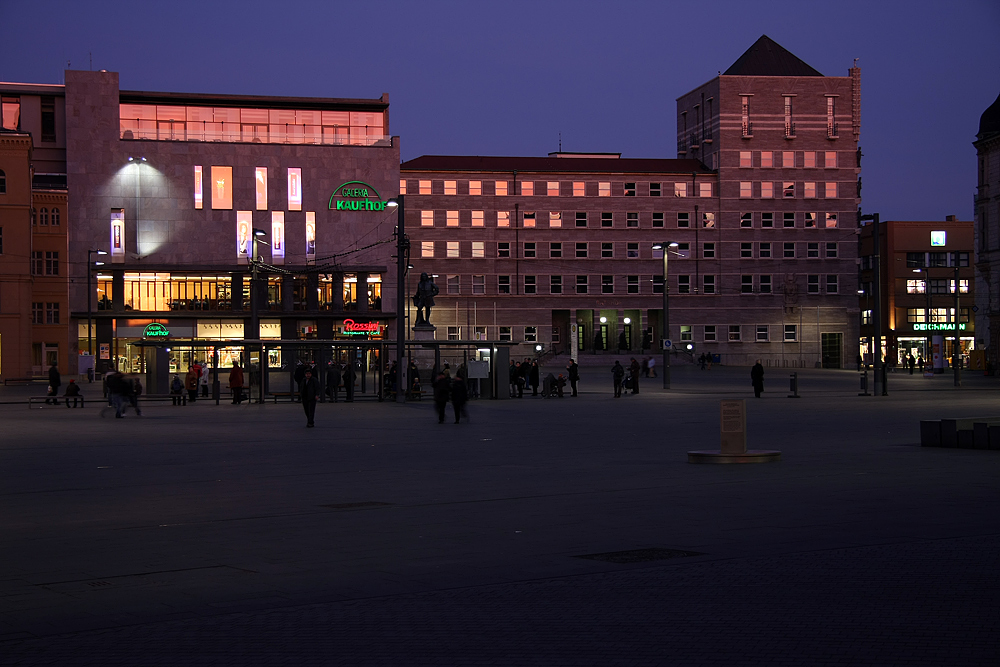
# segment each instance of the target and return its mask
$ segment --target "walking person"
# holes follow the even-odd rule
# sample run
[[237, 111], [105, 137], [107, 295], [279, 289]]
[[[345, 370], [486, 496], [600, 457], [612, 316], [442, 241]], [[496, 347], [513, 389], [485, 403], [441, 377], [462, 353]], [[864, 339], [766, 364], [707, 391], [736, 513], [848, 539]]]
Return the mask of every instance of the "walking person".
[[241, 405], [243, 399], [242, 392], [244, 384], [244, 373], [238, 362], [234, 361], [232, 369], [229, 376], [229, 385], [232, 392], [232, 404]]
[[630, 370], [632, 381], [632, 394], [639, 394], [639, 375], [641, 371], [640, 364], [635, 358], [631, 358]]
[[126, 382], [122, 374], [116, 371], [107, 378], [107, 383], [109, 395], [112, 404], [115, 409], [115, 418], [123, 418], [123, 402], [127, 393]]
[[197, 366], [190, 366], [185, 378], [185, 388], [188, 393], [188, 400], [193, 403], [197, 400], [198, 388], [198, 384], [200, 380], [200, 373]]
[[455, 424], [459, 424], [461, 415], [468, 417], [465, 406], [468, 400], [468, 393], [465, 379], [461, 375], [457, 375], [451, 384], [450, 390], [451, 394], [450, 396], [454, 411], [455, 417]]
[[331, 398], [334, 403], [338, 402], [339, 394], [339, 390], [342, 379], [341, 369], [339, 364], [335, 362], [331, 362], [327, 375], [327, 393]]
[[303, 380], [301, 384], [299, 393], [301, 402], [307, 419], [307, 427], [311, 428], [314, 427], [314, 420], [316, 405], [319, 395], [319, 387], [318, 382], [313, 376], [312, 369], [307, 367], [304, 372]]
[[751, 370], [751, 381], [756, 398], [760, 398], [763, 390], [764, 369], [759, 358]]
[[[177, 375], [175, 374], [172, 379], [170, 386], [170, 393], [172, 400], [173, 406], [182, 405], [183, 391], [184, 390], [183, 383]], [[110, 386], [110, 378], [109, 380], [109, 388]]]
[[625, 373], [625, 371], [618, 360], [616, 360], [614, 365], [611, 370], [613, 378], [614, 388], [614, 396], [617, 398], [622, 396], [622, 385]]
[[653, 378], [657, 378], [655, 367], [656, 362], [655, 357], [649, 357], [647, 362], [648, 370], [647, 376]]
[[433, 383], [433, 387], [435, 408], [438, 416], [438, 423], [444, 423], [445, 412], [450, 396], [450, 379], [442, 370]]
[[571, 359], [569, 364], [567, 367], [568, 373], [568, 377], [572, 391], [571, 397], [577, 397], [578, 395], [577, 384], [579, 380], [579, 368], [575, 360]]
[[207, 362], [201, 366], [199, 381], [199, 383], [202, 398], [208, 398], [209, 394], [208, 389], [208, 381], [211, 371]]
[[61, 384], [61, 377], [57, 367], [54, 363], [48, 371], [48, 386], [46, 404], [58, 405], [58, 391]]
[[915, 360], [911, 352], [907, 352], [906, 362], [910, 375], [913, 375], [914, 372]]
[[532, 388], [532, 396], [537, 396], [540, 382], [540, 371], [537, 361], [532, 361], [529, 370], [529, 378]]
[[508, 369], [509, 389], [510, 398], [516, 397], [518, 393], [518, 380], [519, 376], [518, 369], [516, 362], [511, 361]]
[[132, 390], [130, 397], [131, 404], [137, 416], [142, 416], [141, 410], [138, 402], [143, 392], [143, 386], [139, 377], [135, 377], [132, 382]]

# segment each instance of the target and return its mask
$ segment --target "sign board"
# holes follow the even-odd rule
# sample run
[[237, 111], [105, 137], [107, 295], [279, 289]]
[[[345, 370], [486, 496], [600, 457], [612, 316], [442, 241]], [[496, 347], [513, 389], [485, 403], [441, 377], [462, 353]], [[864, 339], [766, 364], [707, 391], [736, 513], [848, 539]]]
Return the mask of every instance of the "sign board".
[[931, 231], [931, 241], [930, 245], [934, 247], [942, 247], [946, 246], [946, 231]]
[[473, 378], [484, 379], [489, 377], [489, 361], [468, 361], [468, 377]]
[[[913, 331], [955, 331], [956, 325], [953, 321], [950, 323], [913, 323]], [[963, 331], [967, 328], [967, 323], [958, 323], [958, 330]]]
[[663, 349], [668, 350], [672, 348], [672, 341], [669, 339], [667, 339], [663, 341]]
[[385, 210], [387, 202], [381, 200], [380, 196], [376, 189], [369, 184], [359, 181], [349, 181], [338, 187], [331, 196], [328, 205], [329, 210], [346, 211], [381, 211]]
[[345, 319], [342, 328], [343, 335], [377, 335], [381, 329], [381, 325], [378, 321], [358, 322], [352, 319]]
[[143, 330], [143, 337], [153, 339], [165, 339], [169, 337], [170, 333], [166, 327], [159, 323], [149, 323]]
[[745, 399], [737, 400], [721, 400], [720, 422], [721, 454], [746, 454], [746, 418]]
[[100, 360], [110, 360], [110, 343], [101, 343], [99, 346]]

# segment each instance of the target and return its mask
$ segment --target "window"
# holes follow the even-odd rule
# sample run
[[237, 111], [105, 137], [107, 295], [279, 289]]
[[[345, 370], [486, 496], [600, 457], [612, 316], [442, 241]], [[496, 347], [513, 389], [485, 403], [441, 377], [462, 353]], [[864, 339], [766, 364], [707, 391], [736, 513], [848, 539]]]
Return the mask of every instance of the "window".
[[740, 184], [740, 198], [752, 198], [752, 182], [748, 181], [741, 181]]
[[533, 326], [525, 326], [524, 331], [524, 342], [537, 342], [537, 327]]
[[469, 181], [469, 195], [476, 196], [482, 195], [482, 181], [477, 180], [475, 181]]
[[472, 294], [485, 294], [485, 275], [472, 275]]
[[628, 275], [627, 278], [627, 294], [639, 294], [639, 275]]
[[783, 228], [795, 228], [795, 212], [784, 212], [783, 215]]
[[54, 97], [50, 96], [40, 96], [41, 116], [41, 142], [56, 142], [55, 102]]
[[740, 258], [752, 258], [752, 243], [748, 242], [742, 242], [740, 245]]
[[783, 182], [783, 198], [794, 198], [795, 194], [794, 189], [794, 182]]
[[728, 330], [728, 340], [731, 342], [741, 342], [741, 325], [729, 325]]
[[459, 242], [455, 241], [447, 241], [446, 244], [446, 258], [460, 258]]
[[784, 342], [797, 342], [797, 325], [784, 325]]
[[521, 183], [521, 196], [534, 196], [534, 183], [531, 181], [526, 181]]
[[807, 151], [803, 154], [804, 158], [803, 166], [806, 168], [816, 168], [816, 153], [813, 151]]
[[635, 228], [639, 227], [639, 216], [638, 212], [626, 212], [626, 226], [630, 228]]
[[677, 213], [677, 228], [688, 228], [690, 225], [690, 213]]
[[792, 103], [793, 99], [792, 96], [784, 96], [784, 129], [786, 138], [793, 138], [795, 135], [795, 127], [792, 118]]
[[652, 213], [652, 228], [664, 228], [664, 213], [660, 212], [661, 213]]
[[774, 214], [772, 213], [761, 213], [761, 228], [773, 228]]
[[837, 151], [825, 151], [824, 168], [837, 168], [838, 166]]
[[828, 258], [838, 258], [838, 244], [835, 242], [826, 242], [825, 257]]
[[523, 258], [536, 258], [536, 242], [525, 242], [524, 247]]
[[739, 166], [742, 168], [750, 168], [753, 166], [752, 161], [752, 152], [748, 151], [741, 151], [739, 155], [740, 157], [740, 161]]
[[796, 258], [795, 247], [795, 242], [784, 242], [783, 245], [783, 258]]
[[44, 304], [41, 302], [32, 302], [32, 324], [44, 324]]
[[825, 198], [837, 198], [837, 182], [825, 182]]
[[498, 242], [497, 247], [497, 258], [510, 258], [510, 242]]
[[497, 228], [510, 228], [510, 211], [497, 211]]
[[562, 258], [562, 242], [555, 242], [550, 244], [550, 248], [549, 253], [550, 258]]
[[923, 268], [925, 260], [925, 253], [917, 253], [911, 252], [907, 253], [906, 264], [906, 268]]
[[614, 294], [614, 279], [613, 275], [602, 275], [602, 293], [607, 294]]
[[970, 253], [968, 252], [956, 252], [957, 257], [953, 256], [953, 262], [952, 266], [956, 265], [960, 267], [968, 267], [969, 263]]
[[704, 259], [708, 259], [715, 258], [715, 242], [703, 242], [702, 256]]
[[806, 212], [804, 215], [804, 226], [807, 228], [816, 228], [816, 212]]
[[4, 228], [0, 227], [0, 255], [4, 254], [3, 253], [3, 236], [2, 231], [3, 233], [3, 229]]
[[499, 326], [499, 341], [512, 341], [512, 327], [508, 326]]
[[45, 251], [45, 275], [52, 276], [56, 276], [60, 275], [59, 270], [59, 251]]
[[0, 125], [3, 129], [16, 131], [20, 129], [19, 119], [20, 117], [20, 96], [4, 96], [0, 98], [0, 119], [2, 119], [2, 125]]
[[772, 279], [770, 275], [759, 275], [759, 293], [772, 293]]
[[771, 249], [771, 242], [761, 242], [758, 246], [758, 258], [772, 258]]
[[708, 198], [712, 197], [712, 182], [703, 182], [699, 184], [699, 197], [704, 198]]
[[496, 196], [507, 196], [508, 192], [508, 181], [495, 181], [495, 192]]
[[909, 279], [906, 281], [907, 285], [907, 294], [925, 294], [926, 284], [924, 280]]
[[457, 195], [457, 181], [451, 180], [444, 180], [444, 195]]
[[575, 245], [575, 254], [576, 258], [588, 258], [588, 244], [585, 242], [577, 242]]
[[948, 284], [953, 281], [949, 281], [942, 279], [930, 279], [930, 294], [945, 294], [949, 293]]
[[716, 335], [716, 325], [705, 325], [704, 330], [704, 342], [714, 342], [717, 340]]
[[60, 324], [60, 304], [57, 302], [48, 302], [46, 305], [46, 324]]
[[446, 227], [459, 227], [459, 218], [458, 211], [446, 211]]
[[661, 197], [661, 183], [652, 183], [652, 181], [649, 185], [649, 196], [654, 197]]
[[561, 212], [549, 212], [549, 224], [550, 228], [557, 228], [561, 227], [561, 223], [562, 217]]
[[761, 343], [761, 342], [765, 343], [769, 342], [769, 325], [757, 325], [755, 329], [756, 330], [756, 334], [755, 338], [756, 342]]
[[639, 242], [628, 242], [626, 250], [626, 259], [639, 259]]
[[473, 241], [471, 247], [471, 257], [481, 259], [485, 258], [485, 246], [484, 242], [480, 241]]
[[773, 198], [774, 194], [773, 187], [774, 184], [771, 182], [761, 182], [761, 198]]
[[54, 207], [51, 211], [51, 226], [60, 226], [60, 213], [59, 209]]
[[613, 258], [613, 243], [601, 243], [601, 258]]
[[579, 228], [583, 227], [587, 227], [587, 212], [577, 212], [575, 216], [575, 225]]
[[39, 226], [48, 226], [49, 222], [48, 209], [43, 206], [39, 211]]
[[573, 182], [573, 197], [581, 197], [585, 196], [585, 182]]
[[933, 252], [928, 254], [928, 266], [933, 267], [948, 267], [948, 253], [942, 252]]
[[636, 186], [635, 182], [631, 183], [626, 182], [624, 185], [624, 196], [631, 197], [636, 196]]
[[[969, 290], [969, 279], [959, 279], [959, 292], [967, 294]], [[950, 293], [954, 294], [955, 290], [955, 281], [951, 280], [949, 283]]]
[[819, 294], [819, 275], [807, 275], [807, 292], [810, 294]]
[[805, 182], [803, 194], [804, 198], [816, 198], [816, 182]]
[[432, 227], [434, 223], [434, 218], [433, 211], [423, 210], [421, 213], [421, 227]]
[[509, 275], [498, 275], [498, 293], [503, 294], [511, 294], [511, 279]]
[[447, 326], [447, 340], [460, 340], [460, 327], [456, 326]]
[[611, 182], [599, 182], [598, 187], [598, 192], [599, 196], [604, 197], [611, 197]]
[[601, 227], [613, 227], [613, 213], [609, 212], [601, 212]]
[[703, 294], [716, 294], [716, 277], [713, 275], [703, 275]]
[[753, 293], [753, 275], [741, 275], [741, 293], [746, 294]]
[[690, 275], [677, 275], [678, 285], [678, 294], [687, 294], [691, 293], [691, 286]]
[[449, 275], [446, 277], [447, 291], [448, 294], [460, 294], [460, 276], [456, 275]]
[[741, 117], [742, 137], [752, 137], [752, 125], [750, 121], [750, 95], [741, 95]]
[[471, 211], [471, 223], [472, 227], [484, 227], [484, 211]]
[[434, 251], [435, 243], [432, 241], [421, 241], [421, 258], [434, 258]]
[[6, 178], [4, 170], [0, 170], [0, 194], [6, 193]]
[[693, 335], [692, 326], [688, 325], [680, 325], [680, 341], [693, 341]]
[[31, 251], [31, 259], [30, 257], [31, 271], [31, 275], [43, 275], [44, 269], [44, 256], [42, 251]]
[[825, 228], [836, 228], [838, 225], [838, 213], [825, 213]]
[[687, 185], [689, 185], [685, 182], [674, 183], [674, 197], [688, 197]]
[[552, 275], [550, 278], [550, 294], [562, 294], [562, 276], [556, 275]]
[[827, 274], [826, 277], [826, 293], [831, 294], [838, 294], [838, 275], [832, 274]]
[[835, 121], [835, 97], [827, 97], [827, 128], [828, 138], [836, 138], [838, 135], [838, 129], [837, 124]]
[[782, 168], [794, 168], [795, 166], [794, 151], [782, 151]]
[[740, 228], [752, 228], [752, 213], [741, 213], [740, 218]]
[[715, 228], [715, 212], [705, 212], [702, 214], [703, 228]]
[[525, 212], [523, 215], [523, 221], [522, 226], [525, 228], [534, 228], [536, 220], [536, 214], [533, 212]]
[[588, 294], [588, 287], [589, 283], [587, 275], [576, 275], [576, 294]]
[[819, 258], [819, 243], [812, 243], [807, 243], [807, 258]]
[[529, 276], [525, 275], [524, 278], [524, 294], [536, 294], [536, 276]]
[[761, 168], [769, 168], [773, 167], [773, 153], [769, 151], [761, 152]]
[[421, 195], [430, 195], [432, 191], [432, 185], [430, 180], [418, 180], [418, 193]]
[[654, 275], [652, 278], [652, 292], [655, 294], [663, 294], [663, 279], [662, 275]]

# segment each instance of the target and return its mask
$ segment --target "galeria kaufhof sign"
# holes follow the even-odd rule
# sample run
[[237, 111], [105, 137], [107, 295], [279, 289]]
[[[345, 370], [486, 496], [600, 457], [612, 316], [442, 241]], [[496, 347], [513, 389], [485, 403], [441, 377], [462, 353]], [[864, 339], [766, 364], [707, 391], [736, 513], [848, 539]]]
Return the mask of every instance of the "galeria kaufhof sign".
[[369, 184], [359, 181], [351, 181], [340, 185], [330, 197], [328, 210], [347, 211], [384, 211], [388, 203], [381, 200], [380, 196], [376, 189]]

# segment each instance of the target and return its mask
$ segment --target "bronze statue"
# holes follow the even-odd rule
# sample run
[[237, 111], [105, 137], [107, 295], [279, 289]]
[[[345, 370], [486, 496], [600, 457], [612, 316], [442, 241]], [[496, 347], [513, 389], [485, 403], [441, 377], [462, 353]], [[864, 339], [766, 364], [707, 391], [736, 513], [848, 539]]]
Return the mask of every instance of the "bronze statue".
[[439, 290], [427, 273], [421, 273], [420, 281], [416, 289], [413, 301], [417, 309], [416, 321], [413, 326], [429, 325], [431, 309], [434, 305], [434, 298], [439, 292]]

